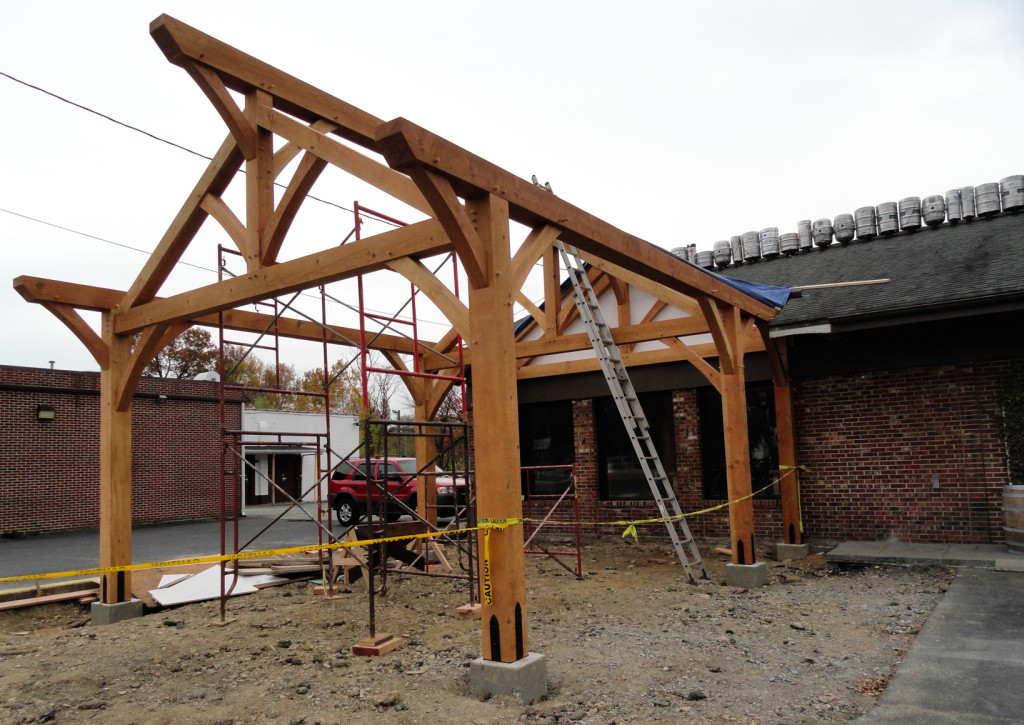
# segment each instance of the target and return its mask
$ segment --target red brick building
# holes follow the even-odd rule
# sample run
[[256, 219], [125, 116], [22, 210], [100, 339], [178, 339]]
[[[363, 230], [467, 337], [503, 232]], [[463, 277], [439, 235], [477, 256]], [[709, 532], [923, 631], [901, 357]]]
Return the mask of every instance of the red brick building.
[[[1009, 482], [1006, 448], [1001, 432], [1000, 390], [1015, 374], [1014, 362], [1024, 360], [1024, 216], [1004, 213], [988, 218], [921, 229], [728, 268], [724, 273], [744, 280], [786, 287], [881, 280], [886, 282], [806, 291], [791, 300], [771, 324], [771, 337], [788, 340], [798, 464], [808, 467], [800, 478], [804, 536], [811, 541], [896, 539], [911, 542], [997, 543], [1002, 541], [1001, 488]], [[524, 465], [576, 463], [577, 491], [585, 521], [611, 521], [658, 516], [622, 431], [600, 372], [519, 382], [522, 457]], [[702, 510], [725, 502], [720, 403], [715, 392], [686, 362], [630, 370], [684, 511]], [[749, 354], [745, 360], [754, 490], [769, 484], [775, 475], [774, 414], [769, 368], [763, 354]], [[782, 541], [780, 503], [771, 486], [754, 500], [757, 535], [771, 541]], [[688, 519], [696, 535], [728, 535], [727, 514], [724, 509]]]
[[[99, 522], [99, 373], [0, 366], [0, 491], [0, 535], [23, 534], [97, 527]], [[143, 377], [133, 401], [132, 511], [135, 524], [218, 517], [220, 509], [220, 426], [217, 383]], [[226, 404], [226, 423], [229, 429], [240, 428], [241, 402], [237, 399]]]

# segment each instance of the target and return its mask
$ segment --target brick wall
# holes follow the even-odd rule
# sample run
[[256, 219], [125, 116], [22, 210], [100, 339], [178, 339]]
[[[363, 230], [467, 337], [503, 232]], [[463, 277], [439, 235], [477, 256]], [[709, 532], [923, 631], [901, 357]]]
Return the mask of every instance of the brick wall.
[[[1001, 488], [1008, 480], [1004, 445], [999, 435], [999, 385], [1011, 370], [1008, 362], [914, 368], [799, 381], [793, 387], [798, 462], [811, 468], [801, 476], [804, 525], [808, 537], [827, 540], [900, 540], [910, 542], [1001, 543]], [[932, 476], [938, 476], [939, 490], [932, 489]]]
[[[0, 493], [0, 534], [33, 533], [98, 527], [99, 413], [99, 373], [0, 366], [0, 474], [4, 483]], [[216, 385], [208, 382], [145, 379], [140, 384], [133, 403], [132, 511], [135, 524], [219, 516], [219, 417]], [[240, 428], [240, 402], [229, 402], [226, 409], [228, 429]], [[55, 420], [37, 421], [36, 409], [41, 403], [55, 408]]]
[[[1008, 362], [939, 366], [836, 376], [795, 382], [793, 390], [798, 462], [811, 470], [801, 474], [802, 510], [806, 539], [822, 541], [895, 539], [909, 542], [994, 543], [1002, 542], [1001, 489], [1008, 481], [1005, 451], [999, 432], [998, 388], [1011, 369]], [[659, 516], [651, 501], [600, 501], [593, 404], [589, 399], [573, 401], [578, 497], [583, 521], [597, 524]], [[683, 512], [695, 512], [724, 502], [703, 499], [700, 430], [696, 392], [692, 390], [673, 391], [676, 467], [673, 480]], [[764, 541], [781, 541], [781, 504], [778, 498], [754, 500], [755, 536]], [[729, 529], [727, 508], [687, 518], [692, 532], [701, 537], [728, 537]], [[643, 527], [642, 535], [666, 535], [663, 524]], [[600, 526], [597, 530], [621, 534], [622, 526]], [[932, 489], [932, 475], [938, 475], [939, 490]]]

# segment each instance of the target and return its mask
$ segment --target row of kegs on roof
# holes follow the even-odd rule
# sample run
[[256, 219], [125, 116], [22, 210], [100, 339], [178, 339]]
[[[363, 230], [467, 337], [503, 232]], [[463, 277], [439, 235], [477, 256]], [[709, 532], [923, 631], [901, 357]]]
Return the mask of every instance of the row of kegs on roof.
[[951, 224], [994, 215], [1002, 211], [1019, 211], [1024, 208], [1024, 175], [1013, 175], [996, 182], [948, 190], [944, 196], [906, 197], [898, 202], [884, 202], [878, 205], [858, 208], [853, 214], [839, 214], [834, 219], [802, 220], [797, 223], [797, 232], [779, 234], [777, 226], [749, 232], [713, 243], [713, 251], [696, 251], [696, 245], [692, 244], [672, 249], [673, 254], [706, 269], [756, 262], [763, 258], [772, 259], [781, 255], [791, 256], [810, 251], [816, 246], [822, 250], [836, 241], [843, 247], [855, 239], [866, 242], [878, 236], [887, 237], [899, 231], [913, 232], [923, 225], [934, 227], [948, 220]]

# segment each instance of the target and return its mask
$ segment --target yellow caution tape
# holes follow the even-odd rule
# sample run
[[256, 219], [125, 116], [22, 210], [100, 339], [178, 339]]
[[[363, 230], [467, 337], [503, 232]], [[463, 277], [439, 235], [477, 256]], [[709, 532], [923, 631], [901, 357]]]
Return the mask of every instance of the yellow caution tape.
[[[289, 554], [361, 547], [393, 542], [434, 538], [477, 531], [484, 531], [484, 552], [482, 563], [484, 574], [483, 594], [486, 604], [491, 605], [494, 600], [490, 577], [489, 532], [527, 523], [545, 523], [539, 520], [524, 518], [480, 518], [476, 526], [453, 530], [433, 531], [372, 539], [307, 545], [221, 555], [213, 555], [172, 560], [74, 570], [0, 578], [0, 583], [103, 574], [205, 563], [215, 563]], [[636, 526], [663, 523], [719, 510], [750, 498], [778, 484], [781, 479], [799, 470], [808, 471], [806, 465], [779, 467], [788, 472], [771, 483], [743, 497], [700, 510], [667, 517], [606, 522], [578, 522], [582, 526], [624, 526], [623, 538], [631, 536], [638, 541]], [[801, 519], [800, 525], [802, 533], [803, 527]]]
[[360, 547], [400, 541], [432, 538], [483, 530], [489, 527], [479, 526], [470, 528], [413, 534], [364, 540], [305, 545], [219, 555], [212, 555], [163, 561], [112, 566], [0, 578], [0, 583], [100, 574], [207, 563], [216, 563], [288, 554]]
[[481, 591], [485, 604], [489, 606], [493, 605], [493, 591], [491, 579], [490, 552], [489, 542], [490, 544], [490, 531], [485, 529], [484, 534], [482, 566], [482, 578]]

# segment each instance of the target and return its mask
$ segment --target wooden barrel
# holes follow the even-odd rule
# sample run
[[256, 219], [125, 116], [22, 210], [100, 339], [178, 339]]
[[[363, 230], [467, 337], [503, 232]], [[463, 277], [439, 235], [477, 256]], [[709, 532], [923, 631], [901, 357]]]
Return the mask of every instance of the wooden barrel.
[[1011, 552], [1024, 553], [1024, 486], [1005, 486], [1003, 490], [1003, 502], [1004, 534], [1007, 547]]

